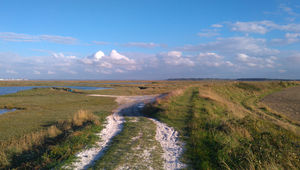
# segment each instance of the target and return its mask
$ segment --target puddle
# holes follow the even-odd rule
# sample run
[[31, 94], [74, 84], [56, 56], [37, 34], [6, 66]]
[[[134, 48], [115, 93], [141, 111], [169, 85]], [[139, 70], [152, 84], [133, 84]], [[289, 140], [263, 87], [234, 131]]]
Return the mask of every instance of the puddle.
[[5, 113], [10, 112], [16, 111], [16, 109], [0, 109], [0, 115]]

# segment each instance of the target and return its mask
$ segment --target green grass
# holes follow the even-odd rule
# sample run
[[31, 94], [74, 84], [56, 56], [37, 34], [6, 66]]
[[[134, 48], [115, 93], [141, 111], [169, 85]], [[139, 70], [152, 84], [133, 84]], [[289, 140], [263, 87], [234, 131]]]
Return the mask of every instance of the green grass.
[[[154, 83], [150, 81], [143, 81], [144, 84], [115, 84], [118, 83], [136, 83], [133, 81], [1, 81], [0, 86], [85, 86], [110, 87], [114, 89], [104, 90], [82, 91], [76, 90], [76, 94], [64, 90], [51, 88], [35, 89], [23, 91], [17, 93], [0, 96], [0, 108], [18, 108], [18, 111], [0, 115], [0, 167], [22, 167], [33, 168], [40, 164], [44, 167], [52, 167], [60, 161], [67, 160], [72, 157], [71, 155], [80, 148], [84, 147], [83, 143], [93, 143], [86, 140], [87, 136], [81, 135], [73, 137], [73, 131], [65, 131], [64, 128], [60, 129], [54, 128], [58, 124], [70, 120], [78, 110], [86, 110], [90, 112], [105, 113], [104, 115], [97, 115], [101, 117], [112, 111], [117, 105], [113, 98], [101, 97], [88, 97], [87, 94], [92, 94], [97, 93], [102, 94], [133, 95], [156, 94], [170, 91], [170, 86], [177, 87], [176, 83], [163, 82], [159, 81]], [[53, 149], [63, 155], [59, 156], [53, 156]], [[76, 135], [86, 128], [76, 128]], [[27, 165], [22, 164], [22, 159], [29, 161]], [[56, 138], [47, 138], [53, 134]], [[50, 161], [45, 163], [44, 157]], [[181, 87], [186, 83], [179, 83]], [[66, 152], [66, 156], [61, 153]], [[56, 135], [61, 132], [60, 136]], [[86, 127], [90, 129], [90, 125]]]
[[[296, 82], [247, 82], [213, 81], [192, 82], [186, 81], [177, 82], [161, 81], [156, 82], [146, 81], [142, 84], [96, 84], [103, 81], [25, 81], [23, 82], [0, 82], [0, 86], [34, 86], [38, 85], [49, 86], [79, 86], [83, 84], [87, 86], [112, 87], [113, 89], [94, 91], [77, 91], [81, 93], [74, 93], [49, 88], [45, 89], [34, 89], [4, 96], [0, 96], [0, 108], [20, 108], [16, 112], [0, 115], [0, 168], [35, 169], [43, 169], [60, 168], [74, 160], [74, 154], [88, 145], [92, 145], [98, 139], [95, 133], [100, 131], [102, 127], [91, 122], [87, 122], [79, 126], [70, 125], [69, 121], [78, 110], [87, 110], [97, 115], [102, 123], [106, 116], [117, 106], [113, 98], [95, 97], [85, 96], [90, 93], [124, 95], [140, 95], [166, 93], [176, 89], [187, 89], [184, 93], [178, 92], [173, 93], [167, 99], [159, 101], [155, 104], [147, 106], [144, 111], [147, 116], [154, 117], [179, 131], [181, 138], [187, 144], [182, 159], [192, 169], [300, 169], [299, 156], [299, 135], [300, 130], [299, 125], [282, 114], [274, 112], [260, 103], [261, 98], [269, 94], [287, 87], [296, 86]], [[104, 168], [113, 169], [119, 166], [129, 166], [133, 168], [146, 168], [151, 165], [154, 169], [162, 169], [161, 149], [155, 138], [155, 124], [145, 118], [141, 118], [136, 122], [130, 121], [134, 118], [127, 118], [123, 131], [115, 137], [106, 153], [96, 164], [94, 169]], [[157, 147], [150, 152], [151, 157], [148, 162], [141, 161], [144, 150], [153, 147]], [[138, 136], [139, 140], [127, 140]]]
[[[293, 124], [278, 119], [274, 116], [269, 116], [265, 112], [258, 108], [259, 99], [265, 95], [283, 88], [283, 85], [277, 82], [267, 82], [243, 84], [242, 88], [231, 82], [224, 83], [219, 82], [204, 84], [189, 88], [182, 94], [146, 107], [144, 113], [149, 116], [154, 117], [164, 122], [173, 127], [180, 132], [181, 138], [186, 142], [186, 149], [183, 155], [183, 161], [187, 163], [190, 169], [300, 169], [299, 155], [300, 151], [299, 146], [300, 136], [296, 133], [299, 127]], [[297, 129], [293, 131], [291, 127]], [[288, 86], [293, 86], [293, 83]]]
[[101, 158], [96, 163], [91, 169], [107, 169], [107, 170], [120, 168], [121, 167], [126, 167], [130, 169], [148, 169], [151, 167], [154, 169], [163, 169], [163, 164], [161, 156], [162, 152], [162, 149], [159, 143], [155, 139], [156, 126], [152, 121], [146, 118], [142, 117], [126, 117], [126, 121], [124, 124], [123, 130], [120, 134], [113, 138], [112, 142], [109, 147], [109, 148]]
[[7, 114], [0, 115], [0, 141], [6, 140], [12, 138], [20, 137], [25, 134], [40, 130], [57, 122], [57, 121], [61, 121], [66, 120], [72, 117], [74, 113], [81, 109], [92, 111], [90, 112], [101, 111], [109, 112], [117, 106], [113, 98], [91, 97], [86, 96], [86, 94], [72, 93], [64, 91], [56, 90], [48, 88], [43, 89], [34, 89], [26, 91], [22, 91], [14, 94], [4, 95], [6, 96], [0, 96], [0, 108], [22, 108], [22, 110], [18, 110], [14, 112]]
[[[62, 156], [62, 159], [50, 159], [50, 163], [62, 160], [68, 157], [81, 147], [83, 147], [82, 143], [90, 143], [83, 138], [90, 138], [91, 135], [74, 138], [68, 137], [72, 135], [74, 130], [84, 130], [76, 127], [69, 130], [64, 130], [67, 127], [55, 128], [56, 125], [71, 120], [74, 114], [81, 110], [86, 110], [92, 113], [103, 113], [98, 115], [101, 118], [111, 112], [117, 105], [113, 98], [91, 97], [88, 96], [84, 93], [73, 93], [58, 89], [44, 88], [42, 89], [35, 89], [18, 92], [18, 93], [0, 96], [0, 108], [19, 108], [20, 110], [6, 114], [0, 115], [0, 168], [5, 166], [12, 167], [29, 167], [31, 168], [43, 163], [39, 162], [44, 157], [48, 159], [48, 157], [43, 155], [56, 146], [60, 147], [66, 140], [71, 142], [71, 139], [78, 142], [68, 144], [72, 149], [72, 153], [66, 152], [67, 156]], [[31, 162], [27, 165], [23, 165], [24, 161]], [[51, 134], [55, 135], [55, 139], [51, 139]], [[78, 148], [74, 146], [78, 143]], [[56, 135], [62, 133], [59, 137]], [[49, 166], [46, 162], [45, 166]], [[69, 126], [68, 123], [63, 123]]]
[[[102, 130], [105, 119], [110, 113], [96, 112], [97, 118], [101, 124], [101, 125], [90, 123], [86, 123], [82, 126], [74, 126], [70, 129], [66, 130], [61, 129], [62, 133], [55, 137], [51, 138], [47, 138], [43, 141], [41, 145], [37, 145], [28, 150], [18, 153], [13, 153], [10, 163], [12, 164], [6, 166], [7, 169], [15, 168], [18, 169], [53, 169], [51, 168], [60, 169], [65, 165], [71, 162], [75, 159], [75, 154], [79, 151], [87, 146], [91, 146], [96, 143], [99, 139], [96, 134]], [[56, 126], [62, 128], [62, 127], [58, 125]]]

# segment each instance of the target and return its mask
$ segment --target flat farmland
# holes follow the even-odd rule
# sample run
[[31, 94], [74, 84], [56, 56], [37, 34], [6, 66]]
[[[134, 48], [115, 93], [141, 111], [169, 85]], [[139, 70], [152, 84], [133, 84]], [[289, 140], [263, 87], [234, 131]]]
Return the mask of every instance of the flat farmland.
[[262, 99], [262, 102], [269, 106], [272, 109], [285, 115], [289, 118], [293, 120], [300, 121], [300, 86], [296, 86], [298, 87], [293, 87], [277, 92], [271, 94]]

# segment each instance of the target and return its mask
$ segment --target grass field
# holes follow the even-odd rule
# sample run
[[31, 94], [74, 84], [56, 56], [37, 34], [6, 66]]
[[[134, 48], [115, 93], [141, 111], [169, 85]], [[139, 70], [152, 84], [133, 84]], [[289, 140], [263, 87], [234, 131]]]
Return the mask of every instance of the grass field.
[[[300, 169], [299, 154], [300, 126], [294, 113], [299, 109], [298, 101], [291, 104], [296, 106], [291, 108], [288, 104], [299, 96], [299, 87], [292, 87], [300, 84], [296, 82], [250, 82], [216, 81], [147, 81], [140, 82], [128, 81], [29, 81], [11, 82], [0, 82], [0, 86], [84, 86], [109, 87], [113, 89], [90, 91], [80, 91], [70, 92], [60, 89], [47, 88], [29, 90], [7, 95], [0, 96], [0, 108], [18, 108], [16, 112], [0, 115], [0, 168], [9, 169], [13, 168], [22, 169], [60, 168], [74, 159], [74, 154], [88, 145], [92, 145], [99, 138], [94, 134], [102, 129], [105, 118], [117, 105], [113, 98], [95, 97], [86, 96], [90, 94], [139, 95], [168, 93], [167, 97], [157, 100], [155, 104], [149, 105], [143, 110], [146, 116], [153, 117], [177, 129], [186, 145], [186, 149], [182, 159], [191, 169]], [[141, 150], [148, 147], [148, 143], [153, 144], [154, 130], [154, 124], [143, 117], [135, 122], [128, 118], [123, 131], [116, 137], [103, 158], [98, 161], [94, 168], [126, 166], [126, 163], [134, 164], [138, 167], [144, 167], [135, 161], [139, 159], [137, 153], [142, 153], [135, 147], [139, 145]], [[152, 156], [149, 160], [150, 165], [159, 169], [162, 165], [160, 157], [160, 149], [153, 150]], [[128, 154], [125, 161], [119, 154]], [[127, 139], [141, 137], [135, 142]], [[271, 106], [274, 101], [277, 107]]]
[[74, 113], [81, 109], [86, 110], [93, 112], [97, 111], [110, 112], [117, 104], [110, 98], [99, 98], [87, 97], [86, 94], [72, 93], [61, 90], [57, 90], [49, 88], [44, 88], [40, 89], [35, 89], [26, 91], [22, 91], [14, 94], [4, 95], [6, 96], [0, 96], [0, 108], [20, 108], [20, 110], [7, 114], [0, 115], [0, 140], [4, 140], [13, 137], [19, 137], [23, 135], [40, 129], [41, 128], [49, 126], [59, 121], [70, 119]]
[[[71, 159], [75, 152], [83, 148], [86, 144], [95, 142], [93, 139], [94, 128], [99, 130], [99, 126], [84, 123], [80, 126], [72, 126], [72, 121], [75, 115], [80, 109], [97, 115], [102, 124], [104, 119], [117, 105], [113, 98], [99, 97], [88, 97], [87, 94], [106, 94], [133, 95], [154, 94], [165, 93], [178, 86], [170, 87], [169, 83], [122, 81], [116, 81], [112, 82], [108, 81], [9, 81], [7, 82], [0, 82], [0, 86], [85, 86], [108, 87], [113, 88], [108, 90], [78, 91], [78, 90], [73, 93], [60, 89], [46, 88], [21, 91], [17, 93], [0, 96], [0, 108], [17, 108], [17, 111], [6, 114], [0, 115], [0, 168], [38, 168], [40, 163], [42, 167], [53, 167], [54, 165]], [[90, 132], [85, 135], [81, 132]], [[71, 126], [67, 128], [61, 126]], [[58, 153], [54, 153], [53, 149]]]
[[[75, 130], [84, 130], [79, 127], [84, 125], [74, 126], [74, 116], [80, 109], [91, 113], [95, 113], [101, 119], [105, 118], [117, 105], [112, 98], [94, 98], [86, 96], [84, 93], [72, 93], [61, 89], [43, 88], [41, 89], [34, 89], [6, 95], [0, 96], [0, 108], [17, 108], [17, 111], [6, 114], [0, 115], [0, 167], [13, 166], [23, 166], [29, 168], [35, 167], [36, 165], [29, 163], [28, 167], [20, 164], [23, 161], [27, 160], [27, 162], [34, 161], [43, 155], [49, 148], [47, 146], [59, 144], [55, 142], [64, 143], [64, 139], [70, 138], [71, 132]], [[56, 85], [55, 82], [46, 83], [21, 82], [0, 82], [1, 85], [13, 86], [38, 85]], [[62, 124], [71, 127], [63, 127], [59, 128]], [[26, 155], [27, 159], [22, 159]], [[49, 143], [50, 138], [53, 141]], [[72, 155], [67, 153], [68, 157]], [[53, 160], [47, 163], [51, 164]], [[76, 142], [79, 144], [80, 140]], [[30, 156], [32, 160], [28, 159]]]
[[269, 94], [287, 87], [296, 85], [296, 83], [284, 82], [204, 82], [184, 90], [180, 90], [163, 100], [156, 101], [156, 104], [147, 106], [144, 111], [146, 115], [156, 118], [176, 128], [180, 133], [182, 138], [186, 143], [186, 150], [183, 156], [183, 160], [188, 164], [190, 169], [299, 169], [300, 165], [299, 156], [300, 151], [299, 146], [299, 125], [295, 122], [279, 113], [275, 113], [260, 102], [263, 97]]

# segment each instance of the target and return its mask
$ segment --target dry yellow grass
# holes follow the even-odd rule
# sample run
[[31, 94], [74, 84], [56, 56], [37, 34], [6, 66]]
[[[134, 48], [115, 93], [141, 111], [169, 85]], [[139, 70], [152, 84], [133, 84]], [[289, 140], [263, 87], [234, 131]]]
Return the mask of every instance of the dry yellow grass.
[[77, 126], [82, 126], [83, 124], [83, 123], [87, 122], [91, 122], [95, 124], [99, 124], [98, 117], [93, 114], [85, 110], [79, 110], [73, 117], [72, 121], [72, 125]]
[[93, 114], [86, 110], [79, 110], [79, 111], [75, 113], [72, 119], [64, 121], [57, 122], [55, 125], [52, 125], [46, 129], [35, 132], [25, 135], [20, 138], [13, 138], [9, 140], [1, 142], [0, 143], [0, 168], [5, 166], [9, 164], [9, 161], [8, 154], [15, 153], [20, 153], [24, 151], [30, 150], [33, 146], [38, 146], [43, 144], [46, 138], [54, 138], [61, 134], [65, 131], [69, 130], [74, 127], [78, 127], [83, 125], [87, 122], [99, 125], [99, 120], [97, 116]]

